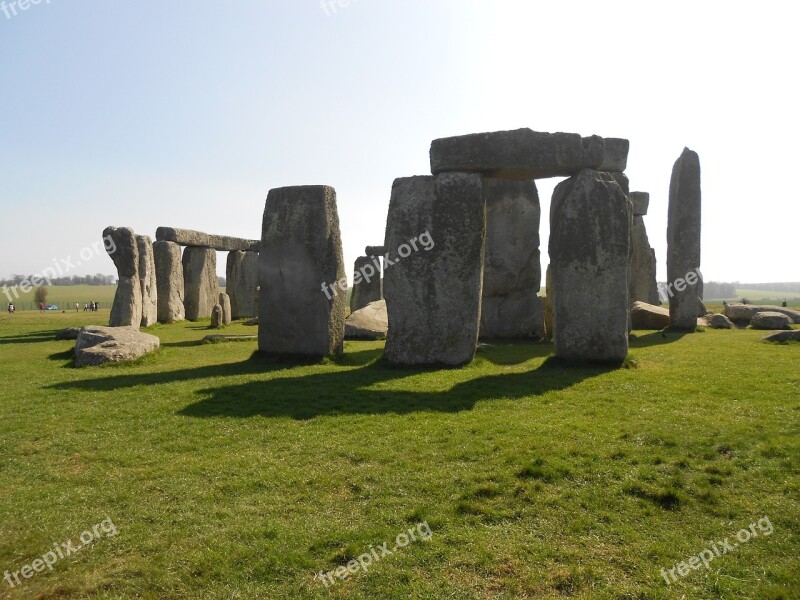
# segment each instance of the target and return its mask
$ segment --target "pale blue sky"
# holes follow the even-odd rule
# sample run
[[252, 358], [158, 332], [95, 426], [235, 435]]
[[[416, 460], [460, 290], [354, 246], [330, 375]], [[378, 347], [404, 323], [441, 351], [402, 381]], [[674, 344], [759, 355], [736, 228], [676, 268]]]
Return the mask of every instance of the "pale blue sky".
[[[429, 173], [428, 152], [431, 139], [448, 135], [523, 127], [630, 138], [629, 174], [632, 189], [651, 192], [651, 209], [646, 221], [659, 261], [659, 277], [665, 278], [667, 196], [671, 167], [685, 145], [699, 152], [703, 169], [703, 270], [707, 280], [800, 281], [796, 234], [780, 233], [794, 221], [798, 193], [785, 182], [798, 166], [799, 96], [794, 76], [800, 43], [794, 29], [798, 8], [784, 4], [779, 11], [742, 3], [549, 2], [441, 0], [352, 0], [347, 7], [334, 0], [324, 9], [319, 0], [119, 2], [45, 0], [9, 18], [0, 10], [0, 205], [3, 225], [0, 240], [0, 276], [39, 271], [96, 243], [106, 225], [129, 226], [152, 237], [160, 224], [257, 239], [267, 190], [295, 184], [329, 184], [336, 188], [348, 271], [365, 245], [382, 243], [391, 184], [395, 177]], [[102, 255], [81, 265], [73, 273], [115, 272], [109, 257]], [[545, 217], [555, 180], [538, 183]], [[542, 219], [543, 268], [547, 264], [547, 218]], [[217, 268], [224, 275], [224, 254]]]

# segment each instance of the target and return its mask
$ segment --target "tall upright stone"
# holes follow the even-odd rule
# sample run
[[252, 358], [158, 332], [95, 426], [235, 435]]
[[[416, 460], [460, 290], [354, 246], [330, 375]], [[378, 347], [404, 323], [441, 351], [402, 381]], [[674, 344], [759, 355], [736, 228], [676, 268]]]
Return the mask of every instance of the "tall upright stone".
[[650, 245], [645, 223], [643, 217], [648, 213], [649, 199], [649, 194], [645, 192], [630, 192], [630, 197], [633, 208], [633, 216], [631, 236], [632, 250], [631, 264], [630, 297], [631, 304], [638, 301], [653, 305], [660, 304], [657, 285], [656, 260], [655, 252]]
[[546, 294], [544, 304], [544, 315], [545, 321], [546, 339], [551, 340], [553, 339], [553, 310], [552, 299], [553, 295], [552, 276], [552, 271], [551, 266], [549, 263], [546, 270], [545, 282], [546, 280]]
[[[384, 278], [384, 293], [387, 304], [389, 324], [385, 353], [387, 362], [398, 365], [436, 365], [457, 366], [470, 362], [475, 354], [479, 330], [485, 242], [485, 205], [480, 174], [444, 173], [436, 176], [422, 176], [396, 179], [393, 185], [387, 221], [385, 246], [389, 251]], [[427, 244], [413, 243], [422, 237], [426, 238]]]
[[182, 261], [183, 266], [185, 295], [184, 302], [186, 319], [193, 321], [204, 318], [210, 318], [214, 306], [218, 303], [219, 287], [216, 271], [216, 251], [210, 248], [198, 247], [188, 247], [184, 249]]
[[111, 311], [109, 326], [114, 327], [132, 327], [139, 330], [142, 319], [142, 298], [141, 283], [139, 277], [139, 251], [136, 237], [132, 229], [128, 228], [107, 227], [103, 232], [103, 238], [111, 241], [105, 243], [106, 249], [118, 271], [118, 283]]
[[383, 299], [380, 258], [376, 257], [363, 256], [356, 259], [354, 267], [353, 287], [350, 302], [350, 310], [352, 314], [372, 303]]
[[250, 251], [233, 251], [228, 254], [226, 268], [226, 291], [230, 298], [232, 319], [238, 319], [255, 317], [258, 313], [255, 291], [259, 284], [258, 279], [258, 253]]
[[554, 336], [556, 355], [571, 362], [593, 362], [622, 364], [628, 353], [628, 330], [630, 314], [628, 273], [632, 210], [630, 201], [612, 174], [587, 169], [559, 184], [554, 191], [551, 209], [551, 229], [549, 249], [552, 271]]
[[177, 243], [166, 241], [154, 241], [153, 249], [158, 295], [158, 322], [166, 324], [185, 320], [184, 297], [184, 281], [181, 248]]
[[544, 338], [545, 331], [542, 299], [538, 295], [541, 285], [541, 269], [539, 243], [540, 207], [538, 193], [534, 182], [496, 179], [484, 179], [484, 190], [486, 205], [486, 239], [480, 333], [481, 339], [524, 338]]
[[141, 327], [148, 327], [154, 325], [158, 320], [158, 303], [157, 280], [155, 269], [153, 243], [151, 237], [144, 235], [136, 235], [139, 258], [138, 272], [142, 294], [142, 308]]
[[347, 287], [335, 193], [333, 187], [317, 185], [279, 188], [270, 190], [266, 201], [262, 226], [261, 251], [259, 257], [259, 280], [262, 284], [259, 296], [259, 351], [270, 354], [318, 357], [341, 353], [343, 346]]
[[694, 152], [686, 147], [674, 165], [670, 185], [667, 237], [667, 266], [668, 286], [671, 286], [669, 299], [671, 327], [679, 330], [692, 331], [696, 329], [700, 292], [699, 288], [701, 249], [701, 193], [699, 156]]
[[231, 325], [232, 321], [231, 302], [230, 296], [226, 293], [220, 291], [219, 296], [218, 304], [222, 309], [222, 323], [225, 327]]

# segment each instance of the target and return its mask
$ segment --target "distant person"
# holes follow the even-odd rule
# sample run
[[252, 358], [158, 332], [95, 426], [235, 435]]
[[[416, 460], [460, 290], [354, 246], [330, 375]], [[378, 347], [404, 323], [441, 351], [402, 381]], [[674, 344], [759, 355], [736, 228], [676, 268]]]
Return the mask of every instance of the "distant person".
[[75, 304], [75, 308], [76, 312], [79, 312], [79, 304], [77, 301]]
[[8, 306], [8, 313], [10, 314], [14, 312], [14, 308], [13, 304], [9, 303]]
[[40, 301], [39, 308], [40, 312], [44, 312], [44, 303], [41, 303]]
[[99, 302], [94, 302], [94, 312], [99, 311]]
[[784, 300], [782, 303], [782, 307], [786, 308], [788, 305], [787, 300]]
[[84, 303], [84, 312], [87, 312], [89, 307], [88, 308], [88, 303]]

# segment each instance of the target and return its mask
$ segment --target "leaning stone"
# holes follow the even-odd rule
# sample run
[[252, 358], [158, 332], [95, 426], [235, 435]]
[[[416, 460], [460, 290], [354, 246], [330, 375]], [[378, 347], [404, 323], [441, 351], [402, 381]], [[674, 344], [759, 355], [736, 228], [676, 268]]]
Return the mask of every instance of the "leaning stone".
[[381, 300], [383, 296], [380, 261], [377, 257], [370, 257], [366, 256], [357, 258], [355, 262], [354, 269], [353, 287], [350, 300], [350, 309], [351, 313], [358, 311], [373, 302]]
[[597, 168], [603, 164], [605, 156], [605, 141], [599, 136], [584, 138], [577, 134], [536, 132], [528, 129], [473, 134], [433, 140], [430, 151], [431, 173], [436, 174], [449, 171], [477, 173], [496, 178], [525, 180], [572, 175], [585, 168]]
[[350, 314], [345, 322], [345, 339], [357, 339], [376, 340], [385, 339], [388, 331], [388, 318], [386, 300], [380, 300], [369, 304], [361, 309]]
[[639, 301], [637, 301], [632, 304], [631, 313], [632, 326], [634, 330], [660, 330], [669, 326], [670, 322], [669, 309]]
[[56, 333], [55, 340], [76, 340], [80, 332], [81, 328], [66, 328]]
[[481, 339], [545, 338], [544, 312], [542, 299], [538, 296], [541, 286], [541, 270], [539, 244], [540, 207], [537, 189], [533, 181], [526, 182], [494, 179], [484, 179], [484, 193], [486, 201], [486, 242], [482, 299], [480, 334]]
[[158, 303], [158, 321], [165, 324], [182, 321], [185, 317], [184, 302], [184, 277], [181, 253], [181, 247], [174, 242], [156, 241], [153, 246], [155, 269], [157, 281]]
[[603, 162], [597, 170], [609, 172], [624, 172], [626, 168], [629, 149], [629, 140], [618, 138], [604, 138], [605, 142], [605, 150]]
[[[385, 271], [384, 288], [390, 325], [384, 356], [391, 365], [436, 365], [457, 366], [470, 362], [475, 355], [479, 327], [485, 232], [485, 211], [481, 176], [459, 172], [436, 175], [395, 179], [393, 186], [387, 221], [385, 245], [390, 251]], [[428, 233], [433, 245], [410, 252], [409, 241]]]
[[211, 328], [220, 328], [224, 327], [224, 317], [223, 308], [219, 303], [213, 306], [211, 314]]
[[132, 229], [126, 228], [107, 227], [103, 233], [103, 238], [110, 240], [110, 244], [106, 243], [106, 249], [118, 271], [118, 282], [109, 322], [110, 327], [130, 327], [139, 328], [142, 320], [142, 295], [141, 284], [138, 273], [139, 265], [139, 252], [136, 237]]
[[88, 326], [82, 328], [78, 336], [75, 348], [75, 363], [76, 367], [91, 366], [96, 366], [110, 362], [119, 362], [133, 360], [158, 349], [161, 341], [156, 336], [139, 332], [135, 327], [110, 327]]
[[257, 314], [258, 310], [256, 300], [256, 290], [258, 286], [258, 253], [249, 251], [233, 251], [228, 254], [226, 268], [226, 291], [230, 298], [232, 319], [251, 318]]
[[771, 312], [760, 312], [754, 315], [750, 323], [750, 326], [755, 329], [766, 330], [788, 330], [792, 328], [792, 319], [787, 315], [777, 312]]
[[237, 250], [258, 252], [260, 247], [260, 242], [256, 240], [250, 240], [226, 236], [213, 235], [191, 230], [163, 227], [159, 227], [156, 232], [156, 239], [159, 241], [170, 241], [178, 244], [182, 246], [192, 247], [209, 248], [220, 251], [233, 251]]
[[772, 342], [779, 342], [796, 341], [800, 342], [800, 329], [794, 329], [796, 330], [776, 331], [768, 334], [761, 338], [761, 341]]
[[184, 302], [186, 319], [193, 321], [211, 316], [211, 312], [214, 306], [218, 302], [219, 286], [216, 271], [216, 252], [210, 248], [188, 247], [184, 251], [182, 260], [184, 276], [185, 297]]
[[219, 293], [219, 300], [218, 304], [222, 307], [222, 325], [228, 326], [232, 323], [231, 310], [231, 299], [227, 293]]
[[725, 315], [721, 314], [714, 314], [707, 317], [706, 320], [710, 328], [715, 329], [732, 329], [736, 327]]
[[142, 308], [141, 327], [148, 327], [153, 325], [158, 322], [158, 301], [157, 280], [155, 268], [154, 251], [152, 239], [148, 236], [142, 235], [137, 235], [136, 237], [139, 255], [139, 265], [138, 272], [142, 294]]
[[550, 252], [553, 283], [554, 337], [557, 356], [570, 362], [595, 362], [621, 364], [628, 354], [628, 330], [630, 313], [628, 272], [632, 207], [627, 197], [611, 174], [588, 170], [557, 185], [553, 195], [551, 217]]
[[646, 216], [649, 208], [650, 196], [648, 192], [639, 192], [636, 191], [630, 192], [629, 197], [633, 206], [633, 217], [639, 217]]
[[367, 246], [365, 249], [365, 255], [369, 257], [383, 257], [386, 253], [386, 246]]
[[259, 350], [268, 354], [319, 357], [342, 353], [347, 295], [347, 282], [344, 265], [335, 190], [327, 186], [299, 186], [273, 189], [268, 194], [263, 218], [261, 252], [259, 256], [259, 280], [261, 284], [259, 314]]
[[800, 312], [790, 309], [776, 306], [764, 305], [755, 305], [735, 303], [726, 303], [724, 307], [724, 314], [734, 322], [738, 324], [749, 324], [756, 313], [762, 312], [776, 312], [784, 314], [790, 317], [795, 324], [800, 324]]
[[[686, 147], [674, 166], [670, 186], [669, 198], [667, 268], [668, 280], [673, 286], [669, 301], [672, 328], [680, 330], [691, 331], [695, 330], [698, 308], [698, 301], [701, 297], [698, 282], [701, 253], [701, 197], [699, 156]], [[685, 286], [678, 284], [679, 281], [685, 282]], [[690, 283], [690, 278], [696, 281]]]

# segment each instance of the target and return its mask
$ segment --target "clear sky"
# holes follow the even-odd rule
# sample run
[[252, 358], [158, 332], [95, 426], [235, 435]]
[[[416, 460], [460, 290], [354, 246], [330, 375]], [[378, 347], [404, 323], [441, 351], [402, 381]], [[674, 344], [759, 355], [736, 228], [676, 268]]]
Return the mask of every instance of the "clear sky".
[[[38, 4], [0, 3], [0, 277], [40, 271], [56, 261], [82, 262], [71, 273], [116, 273], [105, 253], [83, 262], [107, 225], [127, 226], [152, 237], [160, 224], [258, 239], [265, 198], [270, 187], [324, 183], [336, 187], [347, 270], [366, 245], [382, 243], [392, 179], [429, 172], [428, 147], [435, 137], [523, 127], [627, 138], [632, 142], [627, 171], [632, 189], [651, 192], [650, 213], [645, 219], [659, 262], [659, 279], [665, 279], [667, 198], [671, 167], [685, 145], [699, 153], [703, 172], [703, 271], [707, 281], [800, 281], [797, 225], [798, 192], [784, 181], [797, 168], [799, 127], [797, 4], [683, 0], [666, 3], [474, 0], [280, 0], [90, 2], [86, 0], [42, 0]], [[538, 182], [542, 203], [542, 267], [547, 263], [548, 208], [555, 179]], [[217, 269], [224, 276], [223, 255]]]

